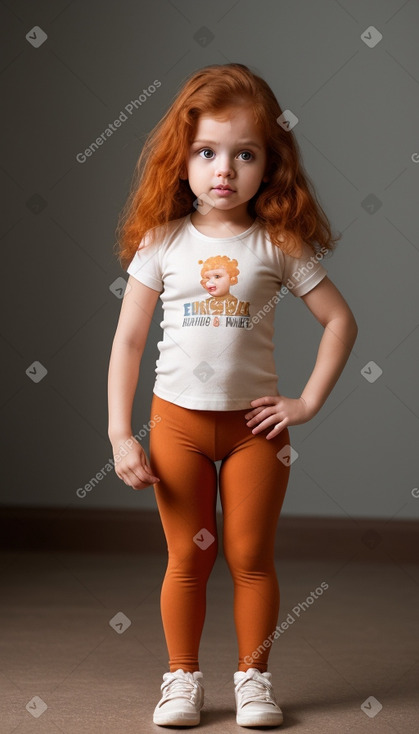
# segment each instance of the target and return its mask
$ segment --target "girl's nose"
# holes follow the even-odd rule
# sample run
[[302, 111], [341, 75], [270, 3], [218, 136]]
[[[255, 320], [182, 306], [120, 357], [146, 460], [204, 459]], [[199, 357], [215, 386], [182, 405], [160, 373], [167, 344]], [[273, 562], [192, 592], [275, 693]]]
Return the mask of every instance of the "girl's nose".
[[223, 177], [230, 176], [234, 175], [234, 169], [232, 163], [226, 158], [222, 160], [218, 160], [218, 164], [216, 168], [216, 174]]

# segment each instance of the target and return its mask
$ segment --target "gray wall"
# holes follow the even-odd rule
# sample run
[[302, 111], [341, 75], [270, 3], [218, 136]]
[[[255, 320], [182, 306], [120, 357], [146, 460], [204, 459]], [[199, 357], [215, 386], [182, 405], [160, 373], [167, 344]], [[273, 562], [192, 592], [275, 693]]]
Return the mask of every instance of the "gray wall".
[[[75, 507], [156, 507], [152, 488], [136, 493], [106, 469], [100, 482], [82, 499], [76, 494], [112, 457], [107, 431], [107, 372], [111, 345], [119, 313], [118, 279], [126, 277], [112, 253], [116, 224], [145, 135], [158, 122], [187, 74], [207, 64], [240, 61], [265, 77], [284, 109], [290, 108], [300, 120], [294, 129], [308, 172], [334, 228], [344, 235], [334, 255], [325, 262], [331, 277], [347, 299], [360, 325], [359, 337], [343, 375], [326, 405], [309, 424], [291, 428], [292, 444], [300, 455], [293, 465], [283, 514], [416, 519], [419, 515], [418, 432], [418, 297], [419, 57], [417, 41], [418, 2], [342, 0], [233, 1], [156, 1], [144, 7], [132, 0], [112, 2], [9, 1], [1, 4], [2, 51], [1, 95], [8, 100], [2, 119], [4, 215], [1, 227], [3, 276], [2, 337], [4, 374], [1, 399], [3, 426], [2, 505]], [[297, 397], [311, 372], [322, 330], [301, 301], [289, 294], [277, 307], [276, 357], [282, 393]], [[134, 432], [148, 422], [161, 308], [156, 312], [142, 366], [134, 413]], [[94, 153], [82, 163], [75, 159], [156, 79], [162, 83]], [[372, 49], [360, 37], [373, 25], [383, 37]], [[383, 373], [370, 383], [361, 371], [373, 360]], [[48, 372], [38, 383], [26, 373], [38, 361]], [[48, 35], [39, 47], [40, 31], [25, 36], [37, 25]]]

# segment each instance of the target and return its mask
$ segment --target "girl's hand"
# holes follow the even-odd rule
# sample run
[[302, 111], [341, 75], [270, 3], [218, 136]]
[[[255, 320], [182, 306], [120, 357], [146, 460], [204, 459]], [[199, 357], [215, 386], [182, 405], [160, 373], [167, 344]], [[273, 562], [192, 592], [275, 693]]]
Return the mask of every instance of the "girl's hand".
[[273, 397], [265, 396], [254, 400], [250, 403], [253, 409], [245, 415], [247, 422], [247, 426], [252, 429], [252, 433], [257, 434], [273, 425], [275, 427], [267, 434], [266, 438], [269, 439], [276, 437], [286, 426], [301, 424], [308, 421], [313, 417], [315, 413], [311, 411], [302, 397], [296, 399], [288, 398], [284, 396], [275, 396]]
[[127, 436], [112, 443], [115, 465], [115, 471], [118, 477], [123, 480], [125, 484], [137, 490], [143, 489], [155, 483], [161, 481], [152, 472], [145, 452], [139, 442], [131, 436]]

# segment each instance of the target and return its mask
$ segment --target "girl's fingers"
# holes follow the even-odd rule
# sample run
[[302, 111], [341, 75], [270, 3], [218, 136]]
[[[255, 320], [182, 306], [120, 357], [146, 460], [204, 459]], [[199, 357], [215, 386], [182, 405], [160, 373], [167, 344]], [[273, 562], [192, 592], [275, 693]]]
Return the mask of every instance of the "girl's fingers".
[[147, 472], [147, 478], [151, 480], [151, 483], [159, 482], [161, 480], [153, 474], [150, 469], [150, 471]]
[[265, 408], [265, 406], [260, 406], [262, 407], [257, 408], [254, 410], [253, 410], [247, 414], [245, 416], [246, 419], [251, 419], [261, 413]]
[[274, 404], [278, 399], [280, 395], [276, 396], [264, 396], [255, 400], [251, 401], [251, 404], [252, 408], [263, 407]]
[[245, 419], [248, 420], [252, 419], [255, 415], [257, 415], [260, 410], [258, 409], [259, 410], [254, 410], [246, 414], [245, 415]]
[[286, 424], [284, 424], [284, 421], [281, 421], [275, 425], [273, 430], [269, 432], [266, 436], [268, 440], [273, 438], [279, 434], [286, 426]]
[[154, 475], [149, 464], [147, 463], [146, 462], [143, 466], [143, 468], [148, 477], [149, 478], [154, 482], [159, 481], [159, 478]]
[[122, 478], [127, 485], [137, 489], [142, 489], [160, 481], [152, 472], [150, 467], [145, 463], [132, 468], [127, 467], [124, 472]]
[[263, 407], [258, 410], [256, 414], [253, 415], [253, 417], [249, 419], [248, 424], [249, 428], [250, 427], [258, 422], [256, 419], [258, 415], [260, 421], [262, 417], [262, 413], [265, 413], [265, 417], [267, 417], [271, 415], [275, 410], [275, 406], [266, 406], [268, 407]]
[[126, 484], [134, 489], [144, 489], [154, 483], [151, 478], [145, 477], [139, 477], [136, 473], [132, 471], [128, 471], [125, 476], [124, 480]]
[[261, 397], [256, 399], [250, 402], [253, 407], [258, 407], [262, 405], [265, 405], [267, 401], [269, 401], [272, 399], [268, 396], [263, 396]]
[[137, 470], [133, 472], [137, 479], [144, 483], [152, 484], [159, 481], [159, 478], [153, 475], [150, 468], [146, 465], [141, 466], [141, 471]]
[[[245, 419], [251, 419], [267, 408], [276, 408], [276, 401], [272, 398], [262, 398], [260, 399], [266, 401], [262, 403], [259, 406], [255, 407], [245, 415]], [[266, 402], [268, 399], [271, 402]]]
[[278, 423], [278, 420], [272, 414], [265, 419], [259, 423], [252, 429], [252, 433], [256, 434], [272, 426], [273, 423]]
[[247, 416], [253, 416], [257, 414], [266, 407], [266, 403], [265, 403], [258, 406], [253, 406], [253, 407], [249, 409], [249, 411], [245, 416], [247, 419]]

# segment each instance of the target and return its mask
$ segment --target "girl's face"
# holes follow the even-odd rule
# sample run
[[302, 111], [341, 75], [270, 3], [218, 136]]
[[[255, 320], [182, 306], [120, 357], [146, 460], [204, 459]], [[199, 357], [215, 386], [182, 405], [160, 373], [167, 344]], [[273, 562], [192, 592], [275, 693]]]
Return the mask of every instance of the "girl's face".
[[[197, 198], [204, 194], [211, 199], [214, 209], [221, 211], [235, 210], [244, 214], [247, 210], [247, 202], [256, 194], [262, 181], [268, 180], [264, 174], [267, 162], [264, 140], [254, 122], [250, 110], [244, 107], [233, 108], [227, 113], [228, 119], [222, 120], [213, 116], [200, 115], [187, 162], [187, 174], [190, 187]], [[228, 193], [219, 187], [229, 187]]]
[[228, 294], [230, 283], [230, 277], [225, 268], [219, 268], [217, 269], [205, 271], [202, 280], [203, 287], [213, 296], [223, 296]]

